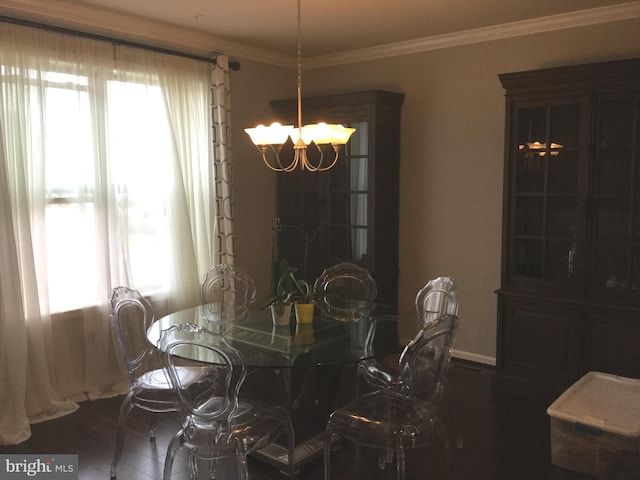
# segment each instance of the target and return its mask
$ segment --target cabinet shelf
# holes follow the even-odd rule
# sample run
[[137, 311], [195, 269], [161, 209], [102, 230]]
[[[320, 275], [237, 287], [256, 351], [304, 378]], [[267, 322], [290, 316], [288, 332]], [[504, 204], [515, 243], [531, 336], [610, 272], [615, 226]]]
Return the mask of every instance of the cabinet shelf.
[[[546, 197], [553, 198], [576, 198], [577, 194], [575, 193], [555, 193], [543, 192], [527, 191], [523, 191], [515, 194], [516, 198], [542, 198]], [[616, 197], [623, 197], [623, 195], [619, 195]]]

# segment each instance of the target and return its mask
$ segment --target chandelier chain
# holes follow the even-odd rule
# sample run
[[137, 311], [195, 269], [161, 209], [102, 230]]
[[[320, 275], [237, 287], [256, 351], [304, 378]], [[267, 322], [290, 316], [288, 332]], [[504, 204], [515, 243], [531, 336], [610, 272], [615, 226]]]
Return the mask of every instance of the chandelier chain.
[[302, 63], [301, 59], [302, 55], [302, 43], [301, 38], [302, 38], [301, 15], [301, 0], [297, 0], [297, 100], [298, 122], [298, 128], [301, 129], [302, 127], [301, 101], [302, 93]]

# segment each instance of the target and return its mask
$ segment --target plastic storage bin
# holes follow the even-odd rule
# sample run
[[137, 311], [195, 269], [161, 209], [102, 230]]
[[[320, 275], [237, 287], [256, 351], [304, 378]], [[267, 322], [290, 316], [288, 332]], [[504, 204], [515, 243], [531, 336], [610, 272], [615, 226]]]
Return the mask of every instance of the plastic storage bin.
[[554, 465], [602, 479], [611, 478], [618, 464], [629, 454], [637, 454], [640, 450], [640, 380], [628, 378], [593, 371], [588, 373], [569, 388], [547, 409], [551, 425], [551, 460]]

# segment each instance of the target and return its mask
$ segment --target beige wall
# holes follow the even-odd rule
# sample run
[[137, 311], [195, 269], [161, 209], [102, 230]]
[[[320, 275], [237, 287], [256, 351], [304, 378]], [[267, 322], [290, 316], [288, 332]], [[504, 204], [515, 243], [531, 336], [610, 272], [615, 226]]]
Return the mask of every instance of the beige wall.
[[[496, 75], [501, 73], [640, 56], [640, 19], [456, 47], [304, 72], [304, 92], [313, 95], [375, 89], [386, 89], [405, 93], [402, 117], [400, 183], [400, 261], [399, 294], [401, 311], [412, 312], [415, 293], [429, 278], [445, 274], [454, 276], [459, 287], [461, 324], [456, 344], [457, 355], [490, 364], [495, 358], [496, 318], [496, 290], [500, 285], [500, 267], [504, 122], [504, 92]], [[242, 70], [232, 74], [237, 242], [238, 261], [257, 275], [260, 288], [268, 288], [270, 248], [270, 223], [275, 207], [275, 177], [264, 168], [241, 128], [271, 119], [268, 100], [295, 96], [295, 72], [244, 61]], [[413, 333], [413, 325], [406, 324], [403, 329], [405, 339]]]

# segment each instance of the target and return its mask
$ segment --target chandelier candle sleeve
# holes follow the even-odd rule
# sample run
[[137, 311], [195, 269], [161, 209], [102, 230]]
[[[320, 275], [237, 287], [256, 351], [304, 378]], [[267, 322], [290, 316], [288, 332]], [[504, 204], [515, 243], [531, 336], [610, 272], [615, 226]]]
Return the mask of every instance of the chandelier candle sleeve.
[[252, 141], [256, 146], [269, 145], [280, 145], [284, 144], [289, 136], [292, 136], [294, 128], [293, 125], [282, 125], [275, 121], [271, 126], [267, 127], [263, 125], [260, 125], [254, 128], [248, 128], [244, 130], [250, 137]]

